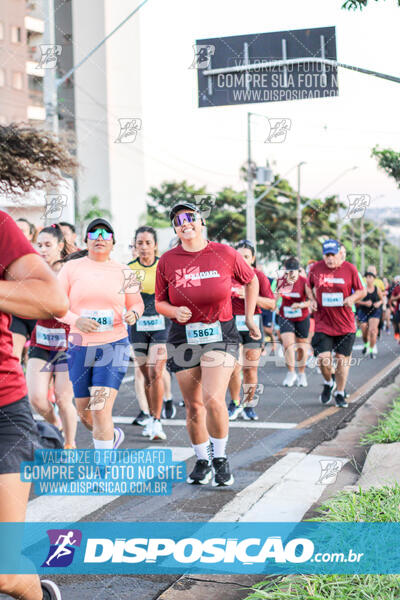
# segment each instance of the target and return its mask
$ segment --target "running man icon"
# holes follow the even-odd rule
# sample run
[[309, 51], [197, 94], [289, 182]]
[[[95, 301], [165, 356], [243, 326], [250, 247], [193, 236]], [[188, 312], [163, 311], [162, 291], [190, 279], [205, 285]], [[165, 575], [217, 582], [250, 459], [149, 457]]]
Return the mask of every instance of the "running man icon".
[[48, 530], [47, 532], [50, 539], [50, 547], [47, 558], [42, 566], [47, 567], [65, 567], [71, 564], [74, 556], [75, 548], [80, 546], [82, 535], [81, 530]]

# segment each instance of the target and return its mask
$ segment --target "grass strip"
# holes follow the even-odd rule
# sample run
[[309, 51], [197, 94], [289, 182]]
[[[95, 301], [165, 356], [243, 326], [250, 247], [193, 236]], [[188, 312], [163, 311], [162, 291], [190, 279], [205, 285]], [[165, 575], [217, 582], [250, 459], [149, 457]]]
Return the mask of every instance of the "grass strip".
[[386, 443], [391, 443], [400, 441], [400, 399], [394, 401], [391, 409], [383, 418], [379, 420], [377, 427], [361, 439], [361, 444]]

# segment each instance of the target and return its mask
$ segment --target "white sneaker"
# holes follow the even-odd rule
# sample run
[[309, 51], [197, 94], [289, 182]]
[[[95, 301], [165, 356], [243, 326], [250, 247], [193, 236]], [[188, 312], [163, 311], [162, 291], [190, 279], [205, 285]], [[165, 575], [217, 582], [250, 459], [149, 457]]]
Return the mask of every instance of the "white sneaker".
[[154, 419], [153, 421], [153, 425], [152, 432], [150, 436], [150, 440], [153, 441], [161, 441], [166, 440], [166, 435], [162, 427], [161, 421], [159, 420]]
[[299, 374], [297, 383], [298, 387], [307, 387], [308, 385], [307, 378], [305, 372]]
[[297, 381], [297, 376], [295, 372], [288, 372], [283, 382], [283, 386], [289, 387], [293, 387]]
[[371, 350], [371, 354], [375, 356], [378, 354], [378, 350], [376, 344]]
[[142, 432], [142, 436], [149, 437], [151, 437], [153, 429], [154, 419], [153, 417], [150, 417], [147, 421]]

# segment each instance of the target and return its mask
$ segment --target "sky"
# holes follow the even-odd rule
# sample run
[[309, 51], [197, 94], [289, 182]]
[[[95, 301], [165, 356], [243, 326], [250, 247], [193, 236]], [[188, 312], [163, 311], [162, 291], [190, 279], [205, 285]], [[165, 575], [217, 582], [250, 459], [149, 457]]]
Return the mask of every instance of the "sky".
[[[400, 85], [348, 70], [339, 69], [339, 97], [206, 108], [197, 108], [197, 72], [189, 68], [193, 61], [193, 46], [195, 39], [327, 26], [336, 26], [338, 60], [348, 64], [400, 76], [398, 41], [400, 10], [394, 0], [369, 1], [369, 6], [361, 12], [341, 10], [342, 0], [205, 0], [201, 2], [178, 0], [150, 0], [140, 11], [141, 28], [142, 132], [146, 162], [145, 168], [147, 188], [164, 180], [185, 180], [198, 186], [206, 185], [208, 191], [213, 192], [226, 186], [244, 189], [245, 183], [239, 178], [239, 170], [247, 155], [247, 111], [253, 111], [271, 118], [291, 119], [291, 128], [283, 144], [265, 144], [266, 125], [263, 119], [254, 119], [252, 152], [257, 164], [264, 165], [268, 158], [276, 172], [287, 177], [293, 186], [297, 186], [296, 165], [303, 160], [301, 192], [310, 197], [337, 194], [347, 204], [347, 194], [367, 194], [371, 199], [370, 207], [383, 205], [400, 206], [400, 192], [394, 181], [378, 170], [376, 160], [370, 157], [373, 146], [399, 148], [400, 128], [398, 117], [400, 102]], [[113, 109], [122, 113], [126, 108], [121, 97], [121, 103]], [[330, 184], [347, 170], [336, 183]]]

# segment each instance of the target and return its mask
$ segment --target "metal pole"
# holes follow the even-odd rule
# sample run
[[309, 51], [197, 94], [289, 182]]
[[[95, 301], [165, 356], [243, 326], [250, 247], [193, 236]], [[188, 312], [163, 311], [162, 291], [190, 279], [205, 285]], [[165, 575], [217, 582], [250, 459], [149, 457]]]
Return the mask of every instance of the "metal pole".
[[379, 237], [379, 275], [382, 279], [383, 275], [383, 237], [382, 230], [380, 230]]
[[340, 241], [341, 231], [340, 209], [340, 207], [339, 197], [337, 196], [336, 196], [337, 200], [337, 240]]
[[300, 173], [301, 163], [299, 163], [297, 167], [298, 174], [297, 189], [297, 257], [301, 264], [301, 246], [302, 242], [301, 237], [301, 209], [300, 186]]
[[[46, 126], [58, 137], [58, 121], [57, 98], [57, 90], [56, 67], [52, 68], [44, 68], [44, 74], [43, 89], [45, 109], [46, 109]], [[46, 17], [44, 35], [44, 42], [46, 45], [55, 46], [55, 28], [54, 5], [54, 0], [46, 0], [44, 5]]]
[[361, 248], [361, 273], [362, 275], [365, 271], [365, 247], [364, 226], [364, 217], [361, 217], [360, 222], [360, 228]]
[[253, 177], [251, 161], [251, 114], [253, 113], [247, 112], [247, 152], [248, 156], [247, 183], [247, 193], [246, 216], [246, 233], [247, 239], [256, 244], [255, 215], [255, 210], [253, 186]]
[[351, 231], [352, 251], [352, 260], [353, 264], [356, 264], [356, 253], [355, 234], [354, 221], [352, 218], [351, 223]]

